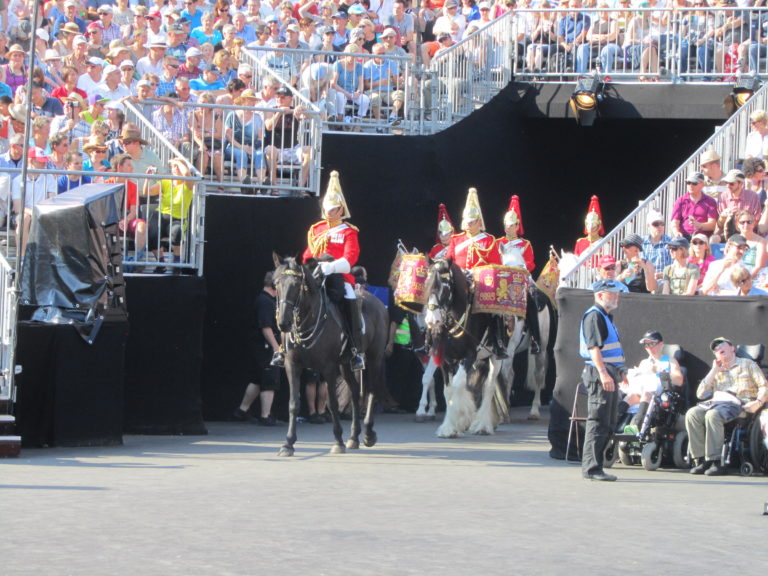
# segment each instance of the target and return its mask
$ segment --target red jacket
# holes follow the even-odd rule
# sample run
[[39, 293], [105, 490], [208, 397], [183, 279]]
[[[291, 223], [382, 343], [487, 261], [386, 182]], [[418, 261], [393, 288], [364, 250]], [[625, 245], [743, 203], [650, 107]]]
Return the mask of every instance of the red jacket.
[[470, 270], [477, 266], [481, 266], [491, 264], [501, 264], [501, 261], [498, 250], [494, 250], [495, 243], [496, 239], [485, 232], [481, 232], [474, 237], [470, 237], [466, 231], [461, 233], [452, 235], [446, 255], [447, 258], [452, 258], [459, 267], [465, 270]]
[[445, 257], [447, 252], [447, 247], [441, 243], [436, 243], [430, 251], [428, 255], [430, 260], [434, 260]]
[[[308, 246], [303, 255], [304, 263], [310, 258], [318, 258], [324, 254], [328, 254], [335, 259], [344, 258], [349, 262], [350, 268], [356, 264], [359, 257], [358, 228], [351, 224], [344, 222], [330, 229], [325, 219], [312, 225], [308, 233]], [[354, 286], [354, 277], [350, 274], [343, 274], [344, 281]]]

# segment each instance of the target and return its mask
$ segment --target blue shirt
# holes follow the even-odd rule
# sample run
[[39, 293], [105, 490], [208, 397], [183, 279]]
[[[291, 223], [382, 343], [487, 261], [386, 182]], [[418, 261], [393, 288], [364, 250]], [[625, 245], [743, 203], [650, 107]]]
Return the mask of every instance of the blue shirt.
[[658, 243], [653, 243], [649, 235], [644, 236], [641, 249], [645, 258], [653, 263], [656, 272], [663, 272], [666, 266], [672, 264], [673, 260], [670, 250], [666, 247], [671, 238], [664, 234]]
[[201, 26], [192, 30], [190, 34], [191, 37], [198, 41], [201, 45], [209, 41], [214, 46], [222, 41], [223, 37], [219, 30], [214, 30], [212, 34], [209, 37], [203, 30]]
[[79, 180], [71, 181], [67, 175], [60, 175], [57, 180], [57, 184], [58, 194], [61, 194], [85, 184], [91, 183], [91, 178], [88, 176], [82, 175]]
[[193, 16], [187, 9], [182, 10], [180, 14], [181, 17], [185, 17], [190, 21], [190, 25], [192, 30], [202, 26], [201, 18], [202, 20], [203, 11], [198, 8]]
[[349, 92], [356, 92], [359, 88], [359, 80], [363, 73], [363, 68], [362, 64], [356, 62], [352, 70], [346, 70], [341, 61], [338, 61], [333, 64], [334, 70], [338, 74], [337, 83], [340, 86], [345, 90]]
[[242, 31], [236, 33], [236, 37], [241, 38], [245, 41], [246, 44], [256, 41], [257, 38], [253, 26], [249, 25], [250, 24], [245, 24]]
[[582, 13], [578, 13], [575, 18], [570, 13], [560, 21], [558, 28], [558, 36], [564, 37], [567, 43], [572, 43], [576, 37], [583, 31], [588, 31], [591, 23], [590, 17]]
[[390, 92], [395, 88], [393, 85], [393, 78], [397, 78], [399, 71], [397, 62], [390, 60], [385, 60], [378, 64], [372, 59], [367, 61], [363, 68], [363, 72], [364, 80], [372, 82], [376, 82], [386, 78], [386, 83], [380, 85], [376, 87], [371, 87], [371, 91]]
[[221, 90], [226, 89], [226, 85], [219, 79], [214, 82], [209, 84], [205, 82], [202, 78], [199, 78], [190, 80], [190, 89], [195, 91], [204, 90]]

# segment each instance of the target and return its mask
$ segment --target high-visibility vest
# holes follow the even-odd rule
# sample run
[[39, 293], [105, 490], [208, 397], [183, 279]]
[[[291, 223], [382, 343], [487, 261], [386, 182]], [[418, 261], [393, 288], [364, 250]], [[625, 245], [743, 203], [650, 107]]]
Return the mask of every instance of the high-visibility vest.
[[397, 326], [394, 338], [394, 343], [400, 345], [406, 345], [410, 344], [411, 338], [409, 321], [407, 316], [405, 316], [402, 322]]
[[[601, 350], [602, 357], [604, 362], [620, 366], [624, 365], [625, 361], [622, 347], [617, 329], [609, 317], [598, 306], [593, 306], [584, 314], [584, 318], [590, 311], [595, 311], [602, 315], [605, 320], [608, 330], [608, 336]], [[583, 317], [580, 326], [580, 354], [587, 364], [594, 366], [584, 337], [583, 322]]]

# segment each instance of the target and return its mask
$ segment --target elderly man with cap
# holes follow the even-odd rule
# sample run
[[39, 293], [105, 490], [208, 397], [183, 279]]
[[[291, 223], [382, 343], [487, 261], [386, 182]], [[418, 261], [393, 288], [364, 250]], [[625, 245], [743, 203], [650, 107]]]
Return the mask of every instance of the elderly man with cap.
[[64, 14], [58, 17], [54, 23], [53, 30], [54, 36], [58, 37], [60, 30], [65, 24], [70, 22], [76, 24], [81, 34], [85, 34], [87, 25], [86, 22], [77, 16], [79, 5], [76, 0], [66, 0], [64, 4]]
[[220, 71], [214, 66], [209, 66], [204, 70], [199, 78], [190, 80], [190, 88], [192, 92], [198, 95], [204, 91], [213, 95], [221, 95], [227, 92], [225, 83], [221, 79]]
[[724, 438], [724, 425], [728, 422], [744, 416], [746, 412], [755, 413], [761, 409], [768, 399], [768, 383], [760, 367], [750, 359], [737, 357], [735, 347], [731, 340], [725, 337], [718, 337], [711, 341], [710, 348], [715, 358], [711, 369], [699, 385], [696, 396], [703, 401], [689, 409], [686, 415], [686, 427], [689, 439], [689, 451], [695, 465], [690, 471], [693, 474], [705, 474], [709, 476], [726, 475], [726, 470], [721, 461]]
[[700, 160], [700, 169], [705, 178], [705, 185], [702, 191], [707, 195], [717, 199], [719, 195], [728, 189], [721, 181], [723, 177], [723, 172], [721, 166], [721, 157], [716, 151], [709, 149], [702, 153]]
[[91, 56], [86, 62], [86, 73], [79, 76], [77, 83], [77, 87], [90, 95], [96, 90], [98, 85], [102, 82], [103, 73], [105, 61], [98, 57]]
[[[597, 278], [596, 282], [605, 279], [612, 280], [616, 280], [617, 270], [617, 261], [614, 256], [606, 254], [599, 257], [596, 268]], [[628, 292], [628, 290], [624, 284], [620, 283], [623, 292]]]
[[703, 193], [705, 177], [701, 172], [690, 172], [686, 179], [687, 194], [682, 196], [675, 201], [670, 219], [672, 232], [675, 237], [682, 236], [690, 239], [694, 234], [703, 233], [709, 238], [715, 229], [718, 215], [717, 202], [711, 197]]
[[[357, 263], [360, 252], [358, 237], [359, 229], [345, 220], [351, 217], [340, 183], [339, 172], [332, 171], [325, 196], [322, 202], [322, 220], [312, 225], [308, 232], [308, 245], [303, 255], [303, 260], [315, 259], [319, 261], [319, 267], [326, 279], [325, 283], [328, 296], [339, 305], [345, 316], [345, 330], [349, 339], [351, 357], [350, 364], [353, 370], [362, 370], [365, 366], [363, 355], [359, 352], [362, 341], [362, 318], [354, 288], [355, 281], [350, 272], [352, 267]], [[284, 362], [282, 351], [275, 354], [272, 364], [282, 366]]]
[[120, 39], [122, 35], [121, 34], [120, 27], [113, 22], [113, 6], [109, 4], [103, 4], [98, 7], [97, 13], [99, 18], [98, 23], [102, 31], [102, 40], [104, 44], [108, 44], [113, 40]]
[[178, 69], [177, 78], [183, 77], [191, 80], [197, 78], [202, 74], [202, 70], [199, 66], [203, 55], [199, 48], [191, 47], [185, 51], [185, 60]]
[[593, 285], [594, 303], [583, 315], [579, 331], [579, 351], [586, 364], [582, 374], [582, 381], [588, 393], [588, 412], [582, 460], [582, 473], [584, 478], [601, 481], [615, 481], [616, 477], [603, 471], [603, 456], [606, 445], [616, 427], [618, 396], [616, 383], [621, 380], [620, 374], [625, 362], [624, 355], [618, 331], [614, 323], [612, 313], [619, 306], [619, 295], [622, 291], [620, 283], [614, 280], [600, 280]]
[[739, 234], [733, 234], [728, 240], [725, 247], [723, 258], [711, 262], [709, 266], [701, 287], [701, 294], [717, 295], [724, 291], [734, 291], [735, 287], [730, 278], [731, 268], [735, 265], [740, 262], [748, 248], [748, 244], [746, 238]]
[[625, 400], [630, 406], [628, 412], [635, 412], [630, 422], [625, 428], [624, 432], [630, 434], [639, 434], [643, 428], [643, 423], [650, 404], [656, 394], [660, 394], [663, 389], [663, 380], [668, 379], [673, 386], [680, 388], [684, 385], [684, 377], [681, 367], [675, 358], [663, 353], [664, 343], [663, 338], [660, 332], [651, 330], [645, 333], [641, 338], [639, 342], [646, 350], [648, 357], [642, 360], [637, 367], [628, 370], [626, 384], [621, 385], [621, 390], [625, 395]]
[[654, 267], [657, 280], [661, 277], [666, 266], [671, 264], [672, 258], [667, 247], [667, 243], [672, 239], [668, 235], [664, 233], [665, 227], [665, 220], [663, 214], [654, 208], [648, 211], [646, 218], [648, 234], [644, 235], [642, 241], [642, 251], [646, 258], [651, 261]]
[[617, 279], [625, 284], [630, 292], [641, 293], [651, 293], [655, 291], [657, 287], [657, 283], [655, 269], [652, 263], [641, 256], [642, 248], [642, 238], [636, 234], [629, 234], [619, 243], [624, 253], [624, 257], [620, 262], [620, 269], [617, 275]]
[[693, 263], [688, 260], [690, 245], [689, 241], [683, 237], [679, 237], [669, 241], [667, 245], [672, 258], [672, 262], [664, 268], [662, 276], [662, 294], [685, 295], [694, 295], [697, 291], [701, 275], [701, 270], [697, 264]]
[[722, 180], [727, 186], [727, 190], [717, 197], [718, 216], [716, 232], [711, 240], [716, 243], [723, 237], [727, 237], [736, 230], [736, 223], [732, 221], [735, 214], [742, 209], [751, 213], [755, 221], [759, 220], [762, 214], [762, 205], [756, 192], [745, 188], [744, 183], [746, 177], [741, 170], [734, 169], [729, 171]]
[[[110, 101], [120, 101], [131, 97], [132, 95], [128, 87], [121, 82], [121, 72], [119, 67], [113, 64], [108, 64], [103, 71], [102, 82], [94, 89], [106, 99]], [[132, 66], [132, 62], [128, 59], [127, 64]]]

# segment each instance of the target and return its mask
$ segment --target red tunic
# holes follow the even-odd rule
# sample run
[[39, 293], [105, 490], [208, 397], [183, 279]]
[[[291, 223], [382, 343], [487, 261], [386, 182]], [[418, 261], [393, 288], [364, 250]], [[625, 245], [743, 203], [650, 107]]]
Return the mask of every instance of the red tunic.
[[436, 260], [445, 257], [447, 252], [447, 247], [441, 243], [436, 243], [430, 251], [428, 256], [430, 260]]
[[[324, 220], [311, 225], [308, 234], [308, 246], [303, 255], [303, 262], [311, 258], [318, 258], [324, 254], [328, 254], [335, 259], [344, 258], [349, 262], [350, 268], [356, 264], [359, 257], [358, 228], [351, 224], [344, 222], [329, 229], [328, 221]], [[354, 287], [354, 277], [348, 273], [343, 275], [345, 281]]]
[[518, 248], [522, 253], [526, 268], [529, 272], [533, 272], [535, 266], [534, 259], [534, 255], [531, 243], [527, 239], [521, 238], [508, 239], [506, 236], [497, 240], [497, 249], [503, 264], [503, 258], [502, 256], [503, 252], [502, 247], [510, 243], [518, 247]]
[[[579, 238], [576, 242], [574, 250], [575, 255], [579, 256], [585, 251], [593, 244], [588, 237], [582, 237], [584, 238]], [[599, 241], [602, 238], [598, 238]]]
[[491, 264], [501, 264], [501, 261], [498, 250], [494, 250], [495, 242], [496, 238], [484, 232], [482, 232], [471, 238], [466, 231], [461, 233], [452, 235], [445, 258], [452, 258], [459, 267], [465, 270], [470, 270], [477, 266], [481, 266]]

